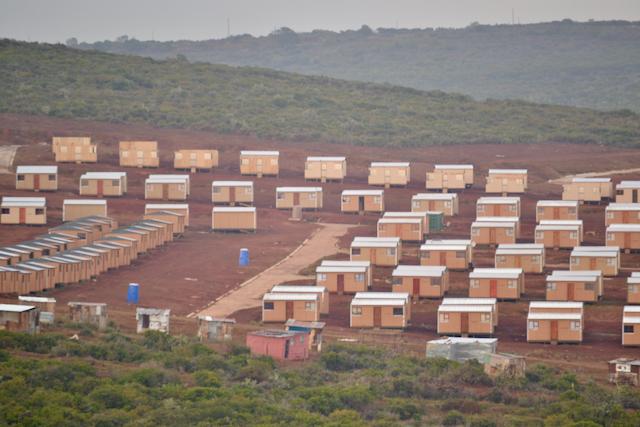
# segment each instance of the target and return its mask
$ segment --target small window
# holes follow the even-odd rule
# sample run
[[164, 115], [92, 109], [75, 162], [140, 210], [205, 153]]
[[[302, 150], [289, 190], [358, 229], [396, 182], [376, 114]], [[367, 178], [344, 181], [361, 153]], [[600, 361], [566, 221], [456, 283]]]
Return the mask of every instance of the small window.
[[515, 280], [509, 280], [507, 285], [509, 289], [515, 289], [517, 286], [517, 281]]
[[414, 231], [419, 231], [420, 229], [420, 224], [416, 223], [417, 224], [412, 224], [411, 226], [411, 230]]
[[315, 192], [310, 192], [308, 198], [309, 196], [309, 199], [315, 200], [317, 197], [317, 193]]
[[251, 186], [247, 186], [246, 188], [245, 186], [245, 193], [248, 194], [252, 194], [253, 192], [253, 188]]
[[216, 193], [221, 193], [221, 187], [215, 186], [214, 186], [212, 190], [212, 192], [218, 194]]
[[571, 233], [570, 231], [569, 237], [572, 239], [577, 239], [577, 232], [573, 231]]
[[274, 158], [273, 157], [270, 161], [271, 165], [275, 165], [274, 166], [278, 164], [278, 159]]
[[354, 255], [361, 255], [361, 248], [351, 248], [351, 254]]
[[392, 280], [392, 284], [395, 285], [401, 285], [403, 281], [401, 277], [393, 277]]
[[387, 248], [386, 252], [388, 256], [395, 256], [396, 252], [396, 249], [394, 248]]
[[118, 187], [120, 184], [120, 180], [113, 180], [112, 179], [111, 184], [113, 187]]
[[557, 286], [555, 282], [548, 282], [547, 285], [547, 290], [551, 291], [555, 291], [557, 288]]
[[318, 273], [317, 276], [317, 281], [319, 282], [328, 280], [327, 279], [327, 275], [324, 273]]
[[181, 160], [183, 156], [181, 152], [176, 152], [175, 155], [175, 159], [177, 160]]
[[44, 215], [44, 209], [42, 208], [36, 208], [35, 210], [35, 214], [38, 215]]
[[358, 306], [353, 306], [351, 310], [353, 316], [358, 316], [362, 315], [362, 307]]
[[387, 177], [389, 177], [391, 175], [391, 171], [389, 169], [385, 169], [384, 171], [384, 175]]
[[515, 204], [511, 204], [510, 206], [509, 204], [509, 211], [515, 212], [516, 210], [516, 206]]
[[537, 207], [537, 212], [539, 215], [543, 215], [544, 213], [544, 207]]
[[626, 333], [634, 333], [634, 325], [624, 325], [623, 328], [623, 332]]
[[88, 187], [89, 185], [89, 180], [81, 180], [81, 186], [84, 187]]
[[609, 219], [613, 219], [614, 217], [614, 213], [610, 211], [608, 212], [606, 212], [606, 217]]
[[210, 152], [205, 152], [204, 155], [204, 159], [207, 160], [212, 160], [212, 153]]
[[364, 282], [365, 275], [362, 273], [358, 273], [356, 274], [355, 275], [355, 281], [358, 282]]
[[530, 320], [528, 323], [528, 329], [531, 330], [538, 330], [539, 328], [539, 321], [535, 320]]
[[305, 336], [306, 335], [302, 334], [300, 336], [300, 343], [304, 343], [305, 341]]
[[68, 147], [66, 146], [60, 146], [60, 152], [63, 153], [67, 153], [68, 149]]
[[543, 240], [544, 235], [545, 234], [541, 231], [536, 231], [535, 234], [535, 239], [541, 240], [542, 238]]
[[470, 279], [470, 287], [476, 289], [474, 288], [479, 288], [479, 284], [480, 284], [479, 280], [475, 279]]
[[474, 236], [479, 236], [480, 232], [481, 231], [477, 228], [471, 228], [471, 235]]
[[314, 302], [305, 302], [305, 310], [308, 311], [315, 311], [316, 307], [316, 303]]
[[432, 277], [431, 280], [431, 285], [434, 286], [441, 286], [442, 281], [441, 277]]
[[264, 302], [264, 310], [273, 310], [274, 308], [274, 303], [272, 302]]
[[342, 199], [342, 203], [344, 204], [349, 203], [350, 199], [348, 196], [343, 196]]
[[403, 316], [404, 312], [404, 311], [403, 307], [394, 307], [393, 310], [393, 315], [396, 316]]
[[447, 323], [449, 320], [449, 313], [441, 313], [439, 317], [441, 323]]
[[1, 210], [1, 214], [2, 214], [6, 215], [10, 213], [10, 209], [8, 208], [2, 208]]
[[17, 181], [23, 181], [25, 180], [25, 176], [21, 174], [19, 175], [17, 175]]
[[144, 156], [144, 155], [143, 151], [137, 151], [137, 157], [138, 159], [142, 159]]
[[445, 201], [444, 204], [445, 208], [451, 208], [451, 201]]
[[616, 259], [614, 258], [608, 258], [607, 261], [607, 265], [610, 266], [614, 266], [616, 263]]
[[579, 331], [581, 328], [581, 322], [579, 321], [571, 321], [570, 329], [574, 331]]
[[595, 289], [595, 284], [593, 283], [586, 283], [584, 286], [585, 290], [588, 291], [594, 291]]
[[639, 286], [635, 284], [630, 284], [628, 289], [629, 293], [637, 293], [640, 288], [640, 286]]
[[539, 263], [540, 261], [540, 256], [538, 255], [535, 255], [531, 256], [531, 259], [532, 263]]
[[81, 149], [82, 151], [81, 147], [77, 146], [79, 147], [75, 147], [75, 153], [77, 154], [81, 154]]
[[576, 208], [574, 207], [569, 207], [568, 209], [568, 213], [571, 214], [575, 214], [576, 212]]
[[241, 164], [244, 165], [248, 165], [249, 163], [249, 159], [245, 158], [241, 159]]
[[483, 213], [485, 210], [485, 206], [483, 204], [479, 204], [478, 206], [477, 204], [477, 212], [479, 213]]
[[514, 232], [515, 231], [511, 228], [507, 228], [509, 229], [506, 229], [506, 235], [509, 236], [513, 236]]
[[123, 151], [122, 150], [121, 155], [123, 158], [128, 158], [129, 154], [128, 151]]
[[49, 174], [48, 176], [48, 180], [51, 181], [55, 181], [56, 179], [56, 175], [54, 174]]
[[613, 233], [608, 233], [606, 234], [607, 240], [608, 241], [613, 241], [615, 240], [614, 235]]
[[421, 251], [420, 253], [420, 257], [423, 258], [430, 258], [430, 251]]
[[579, 263], [579, 258], [577, 257], [570, 257], [570, 264], [573, 265], [578, 265]]
[[282, 192], [277, 192], [277, 198], [278, 200], [282, 200], [286, 198], [286, 193]]
[[381, 202], [381, 197], [379, 196], [374, 196], [374, 203], [376, 204], [380, 204]]
[[412, 207], [417, 209], [418, 207], [419, 209], [421, 205], [420, 202], [421, 201], [415, 200], [413, 201], [412, 202]]
[[467, 258], [466, 257], [466, 251], [456, 251], [456, 258], [461, 259]]
[[190, 160], [197, 160], [197, 153], [193, 152], [189, 153]]
[[491, 314], [489, 313], [483, 313], [481, 317], [481, 322], [485, 323], [489, 323], [491, 320]]

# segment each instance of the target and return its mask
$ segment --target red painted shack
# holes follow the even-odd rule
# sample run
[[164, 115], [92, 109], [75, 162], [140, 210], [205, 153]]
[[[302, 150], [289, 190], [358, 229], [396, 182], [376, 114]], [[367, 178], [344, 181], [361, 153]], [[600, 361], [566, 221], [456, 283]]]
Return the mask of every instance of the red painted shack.
[[264, 330], [252, 332], [247, 334], [246, 339], [246, 344], [249, 348], [252, 355], [263, 356], [269, 356], [276, 360], [288, 361], [293, 360], [306, 360], [309, 356], [309, 347], [308, 342], [310, 333], [303, 331]]

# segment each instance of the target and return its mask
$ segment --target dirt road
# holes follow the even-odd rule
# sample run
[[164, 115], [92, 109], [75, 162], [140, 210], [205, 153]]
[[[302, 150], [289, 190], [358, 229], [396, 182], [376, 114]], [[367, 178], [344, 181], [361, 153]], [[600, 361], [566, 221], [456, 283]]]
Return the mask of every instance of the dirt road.
[[612, 170], [601, 172], [593, 172], [571, 175], [567, 175], [560, 178], [553, 179], [548, 181], [549, 183], [554, 184], [560, 185], [571, 182], [572, 178], [584, 178], [607, 177], [613, 175], [618, 175], [636, 173], [640, 172], [640, 168], [634, 168], [630, 169], [626, 169]]
[[17, 149], [21, 146], [17, 145], [6, 145], [4, 146], [0, 146], [0, 173], [11, 173], [10, 169], [13, 163]]

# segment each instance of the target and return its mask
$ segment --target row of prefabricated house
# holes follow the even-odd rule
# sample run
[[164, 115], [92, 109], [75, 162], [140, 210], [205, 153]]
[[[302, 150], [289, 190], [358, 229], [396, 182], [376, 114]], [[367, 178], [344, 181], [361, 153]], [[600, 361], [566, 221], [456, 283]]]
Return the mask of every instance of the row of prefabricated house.
[[609, 178], [586, 178], [576, 177], [571, 180], [571, 182], [563, 184], [562, 200], [585, 202], [597, 202], [613, 200], [617, 203], [636, 203], [640, 202], [640, 181], [622, 181], [615, 186], [615, 192], [613, 181]]

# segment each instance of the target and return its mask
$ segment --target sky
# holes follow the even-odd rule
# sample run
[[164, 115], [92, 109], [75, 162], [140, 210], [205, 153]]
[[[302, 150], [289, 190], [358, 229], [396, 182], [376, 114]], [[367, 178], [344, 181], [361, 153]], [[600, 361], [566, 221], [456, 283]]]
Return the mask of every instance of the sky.
[[248, 33], [256, 36], [267, 35], [276, 28], [288, 27], [299, 33], [319, 29], [338, 31], [358, 28], [364, 24], [373, 28], [384, 27], [416, 28], [433, 27], [463, 27], [473, 22], [484, 24], [511, 23], [513, 15], [515, 22], [525, 23], [542, 22], [569, 18], [577, 21], [618, 19], [640, 21], [640, 0], [313, 0], [50, 0], [0, 0], [0, 38], [49, 42], [63, 42], [72, 37], [89, 42], [114, 39], [122, 34], [142, 40], [210, 39]]

